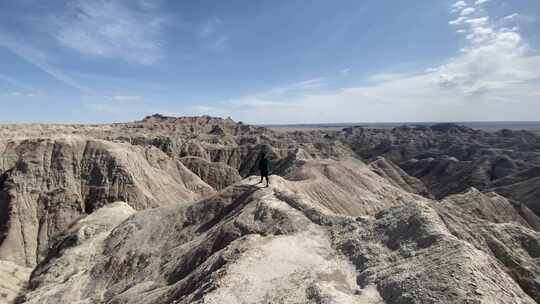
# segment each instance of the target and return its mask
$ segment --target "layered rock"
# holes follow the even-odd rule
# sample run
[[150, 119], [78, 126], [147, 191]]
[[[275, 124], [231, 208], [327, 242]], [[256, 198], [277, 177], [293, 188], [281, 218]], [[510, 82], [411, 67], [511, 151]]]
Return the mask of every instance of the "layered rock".
[[399, 187], [408, 192], [415, 193], [423, 196], [429, 198], [433, 197], [425, 185], [421, 180], [411, 176], [398, 166], [392, 162], [383, 158], [384, 157], [379, 157], [378, 159], [370, 163], [369, 165], [372, 170], [389, 181], [395, 186]]
[[223, 189], [241, 180], [242, 179], [237, 170], [221, 162], [210, 162], [202, 158], [196, 157], [184, 157], [179, 160], [190, 170], [201, 178], [205, 182], [217, 190]]
[[[337, 248], [351, 259], [356, 267], [358, 275], [357, 280], [360, 288], [366, 286], [375, 286], [386, 303], [534, 303], [539, 294], [529, 288], [526, 293], [520, 283], [515, 280], [498, 256], [493, 256], [488, 248], [475, 248], [476, 243], [486, 235], [475, 234], [474, 238], [467, 239], [462, 235], [454, 235], [454, 226], [447, 224], [444, 220], [446, 214], [439, 213], [433, 204], [411, 202], [402, 206], [383, 211], [374, 218], [338, 221], [339, 228], [334, 232]], [[513, 257], [527, 258], [516, 263], [521, 267], [529, 267], [535, 260], [535, 255], [529, 258], [530, 247], [521, 245], [506, 252], [508, 258]], [[516, 224], [515, 230], [504, 236], [524, 237], [538, 245], [539, 235]], [[465, 220], [469, 225], [466, 230], [474, 235], [479, 222], [495, 231], [503, 231], [504, 227], [495, 227], [490, 223], [472, 217]], [[532, 273], [538, 273], [538, 269], [533, 269]], [[527, 273], [526, 280], [531, 278]]]
[[[44, 125], [0, 126], [0, 207], [0, 259], [11, 260], [0, 262], [0, 293], [11, 299], [18, 293], [18, 303], [460, 303], [540, 303], [540, 237], [539, 198], [540, 137], [529, 132], [504, 130], [491, 133], [451, 124], [441, 124], [430, 127], [382, 129], [354, 127], [337, 130], [280, 132], [213, 117], [169, 117], [154, 115], [137, 122], [105, 125]], [[258, 187], [257, 164], [262, 150], [273, 160], [269, 188]], [[26, 289], [28, 270], [13, 263], [36, 266]]]
[[40, 260], [51, 236], [64, 230], [75, 220], [81, 216], [92, 212], [105, 204], [119, 200], [125, 201], [138, 210], [166, 205], [187, 203], [213, 193], [213, 189], [179, 162], [172, 159], [156, 148], [135, 146], [77, 137], [62, 137], [54, 139], [31, 139], [19, 141], [8, 141], [0, 156], [3, 174], [0, 180], [0, 217], [2, 221], [0, 228], [0, 259], [10, 260], [19, 264], [31, 266]]
[[[98, 237], [80, 237], [82, 229], [100, 218], [91, 215], [57, 238], [54, 247], [32, 275], [30, 291], [21, 298], [22, 303], [74, 302], [93, 303], [414, 303], [535, 303], [539, 295], [535, 279], [540, 273], [538, 265], [540, 237], [503, 197], [487, 196], [475, 190], [439, 203], [406, 193], [375, 173], [362, 172], [364, 179], [357, 184], [365, 190], [348, 187], [344, 180], [366, 165], [324, 161], [317, 163], [313, 161], [299, 165], [288, 173], [293, 180], [272, 176], [271, 188], [256, 187], [257, 177], [249, 178], [224, 190], [211, 198], [187, 206], [163, 207], [139, 212], [112, 229], [106, 227]], [[379, 195], [378, 188], [401, 193], [404, 199], [381, 211], [366, 209], [362, 201], [350, 201], [351, 197], [361, 191], [380, 199], [371, 203], [382, 205], [389, 199]], [[347, 206], [332, 209], [320, 195], [313, 192], [313, 185], [323, 178], [334, 183], [332, 194], [337, 206], [349, 202]]]
[[9, 261], [4, 261], [0, 260], [0, 303], [10, 304], [15, 302], [16, 298], [22, 293], [24, 292], [32, 270], [33, 269], [21, 266]]
[[282, 175], [287, 179], [290, 186], [291, 192], [308, 199], [321, 210], [328, 213], [345, 214], [353, 216], [372, 215], [384, 209], [402, 204], [405, 201], [423, 199], [423, 197], [405, 191], [393, 185], [388, 181], [371, 170], [369, 166], [356, 159], [348, 159], [339, 161], [327, 159], [323, 160], [313, 160], [297, 161]]
[[540, 167], [533, 167], [533, 168], [526, 170], [517, 173], [495, 181], [489, 185], [489, 190], [496, 192], [513, 200], [525, 203], [529, 208], [538, 214], [540, 214]]
[[[41, 285], [47, 285], [46, 295], [43, 299], [44, 303], [55, 301], [62, 303], [75, 303], [79, 301], [83, 286], [90, 283], [88, 269], [89, 264], [102, 255], [103, 243], [113, 229], [134, 214], [135, 210], [124, 202], [115, 202], [102, 207], [95, 212], [77, 221], [66, 230], [53, 238], [50, 250], [45, 260], [40, 263], [33, 272], [29, 288]], [[63, 294], [67, 289], [72, 292]]]

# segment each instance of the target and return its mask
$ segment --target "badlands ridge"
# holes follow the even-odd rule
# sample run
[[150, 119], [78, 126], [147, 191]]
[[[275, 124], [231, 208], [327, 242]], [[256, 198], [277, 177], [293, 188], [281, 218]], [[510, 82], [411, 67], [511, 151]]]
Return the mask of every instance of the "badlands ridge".
[[[167, 117], [157, 114], [136, 122], [105, 125], [0, 125], [0, 303], [155, 303], [540, 303], [540, 137], [531, 132], [505, 130], [486, 132], [452, 124], [439, 124], [426, 128], [371, 129], [358, 126], [344, 129], [282, 132], [214, 117]], [[257, 184], [257, 162], [261, 150], [267, 151], [272, 161], [271, 185], [267, 189]]]

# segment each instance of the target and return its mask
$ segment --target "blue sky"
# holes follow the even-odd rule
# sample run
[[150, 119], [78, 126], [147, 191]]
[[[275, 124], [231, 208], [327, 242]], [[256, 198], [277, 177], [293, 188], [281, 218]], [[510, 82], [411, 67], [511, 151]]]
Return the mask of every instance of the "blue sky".
[[429, 121], [540, 120], [540, 2], [536, 0], [466, 0], [365, 1], [355, 0], [325, 1], [203, 1], [129, 0], [14, 1], [0, 0], [0, 122], [69, 122], [98, 123], [136, 120], [153, 113], [172, 115], [216, 115], [252, 123], [289, 123]]

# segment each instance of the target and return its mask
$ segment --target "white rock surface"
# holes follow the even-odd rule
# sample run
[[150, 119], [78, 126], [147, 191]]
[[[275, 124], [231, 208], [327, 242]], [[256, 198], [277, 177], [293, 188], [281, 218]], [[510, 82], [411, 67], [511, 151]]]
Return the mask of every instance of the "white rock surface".
[[31, 273], [31, 268], [23, 267], [12, 262], [8, 261], [4, 261], [0, 260], [0, 304], [13, 304], [17, 296], [24, 291], [25, 288]]

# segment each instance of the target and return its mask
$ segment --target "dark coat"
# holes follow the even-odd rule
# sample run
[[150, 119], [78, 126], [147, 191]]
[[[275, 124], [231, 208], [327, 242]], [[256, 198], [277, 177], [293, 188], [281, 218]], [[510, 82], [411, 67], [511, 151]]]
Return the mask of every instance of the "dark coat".
[[259, 162], [259, 164], [258, 168], [261, 173], [261, 175], [268, 175], [268, 174], [270, 170], [270, 161], [266, 158], [261, 158]]

